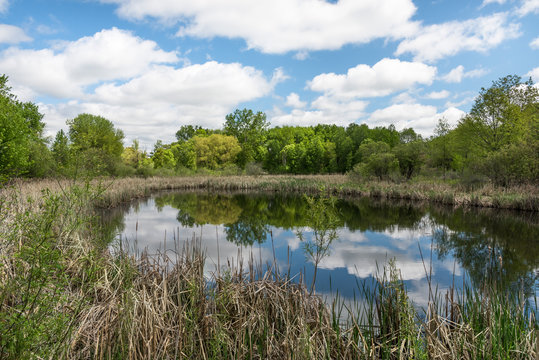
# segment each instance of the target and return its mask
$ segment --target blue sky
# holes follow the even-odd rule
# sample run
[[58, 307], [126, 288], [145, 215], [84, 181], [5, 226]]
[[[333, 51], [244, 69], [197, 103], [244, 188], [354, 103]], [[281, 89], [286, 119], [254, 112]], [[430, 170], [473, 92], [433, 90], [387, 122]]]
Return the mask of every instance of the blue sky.
[[430, 135], [439, 118], [445, 117], [452, 125], [470, 108], [480, 88], [505, 75], [514, 74], [539, 81], [539, 0], [485, 0], [481, 1], [439, 0], [342, 0], [336, 1], [308, 0], [0, 0], [0, 73], [8, 75], [14, 92], [22, 99], [36, 102], [44, 114], [48, 135], [67, 128], [66, 121], [83, 112], [104, 116], [125, 132], [127, 145], [136, 138], [149, 150], [157, 139], [170, 143], [180, 125], [193, 124], [220, 129], [226, 114], [243, 107], [265, 112], [272, 126], [365, 123], [371, 126], [395, 125], [397, 129], [412, 127], [426, 136]]

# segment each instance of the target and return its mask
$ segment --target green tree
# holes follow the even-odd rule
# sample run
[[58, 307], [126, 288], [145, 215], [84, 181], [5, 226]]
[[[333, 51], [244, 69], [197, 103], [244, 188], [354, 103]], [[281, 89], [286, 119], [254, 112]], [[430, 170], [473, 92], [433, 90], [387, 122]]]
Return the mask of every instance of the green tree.
[[425, 146], [422, 140], [415, 140], [408, 142], [402, 143], [398, 145], [393, 148], [393, 152], [399, 164], [399, 168], [402, 175], [409, 179], [414, 175], [418, 173], [424, 161], [424, 152]]
[[63, 130], [59, 130], [56, 135], [52, 147], [53, 158], [58, 167], [65, 167], [69, 164], [70, 158], [70, 153], [69, 140], [67, 136]]
[[123, 151], [123, 142], [124, 135], [122, 131], [114, 128], [113, 123], [103, 117], [89, 114], [80, 114], [76, 118], [67, 121], [69, 128], [69, 137], [71, 144], [71, 148], [78, 162], [77, 167], [90, 172], [114, 174], [116, 166], [121, 160], [121, 155]]
[[537, 104], [539, 97], [539, 91], [534, 87], [531, 79], [523, 83], [520, 77], [515, 75], [511, 75], [495, 80], [489, 89], [481, 89], [469, 114], [461, 120], [459, 126], [465, 130], [470, 138], [484, 153], [499, 150], [504, 146], [514, 142], [524, 135], [526, 112]]
[[139, 142], [136, 138], [133, 142], [132, 146], [124, 148], [121, 157], [124, 163], [125, 164], [132, 167], [136, 169], [141, 165], [142, 161], [147, 155], [142, 151], [141, 152]]
[[42, 135], [44, 124], [42, 121], [43, 115], [39, 113], [38, 108], [35, 104], [29, 102], [25, 103], [18, 101], [15, 95], [10, 92], [11, 88], [7, 85], [8, 77], [3, 74], [0, 78], [0, 179], [24, 174], [35, 175], [39, 175], [39, 171], [34, 166], [43, 167], [44, 161], [36, 165], [36, 161], [47, 160], [48, 150], [45, 145], [46, 141]]
[[153, 162], [155, 168], [163, 168], [172, 169], [176, 166], [176, 162], [173, 151], [171, 149], [163, 147], [158, 147], [154, 152], [151, 158]]
[[211, 169], [215, 169], [233, 164], [235, 162], [238, 155], [242, 150], [237, 140], [234, 136], [230, 136], [217, 134], [213, 134], [206, 137], [200, 136], [196, 136], [192, 139], [197, 158], [197, 166]]
[[260, 112], [255, 113], [250, 109], [244, 109], [242, 110], [236, 109], [234, 113], [228, 114], [224, 125], [224, 134], [234, 136], [238, 141], [242, 149], [238, 157], [237, 161], [240, 166], [244, 167], [248, 162], [255, 161], [259, 162], [263, 160], [264, 150], [264, 146], [266, 138], [266, 134], [269, 124], [264, 113]]
[[330, 254], [330, 246], [338, 237], [337, 229], [339, 225], [339, 220], [335, 205], [335, 199], [321, 196], [317, 198], [311, 197], [306, 197], [308, 208], [306, 219], [307, 225], [312, 231], [310, 238], [306, 237], [303, 231], [299, 230], [296, 233], [297, 237], [302, 241], [304, 250], [307, 257], [313, 261], [314, 267], [314, 272], [310, 292], [312, 294], [314, 290], [317, 274], [318, 267], [322, 259]]
[[468, 167], [468, 172], [481, 174], [488, 177], [494, 184], [504, 186], [521, 183], [532, 182], [539, 183], [539, 171], [536, 165], [539, 161], [539, 91], [534, 85], [531, 79], [522, 83], [520, 76], [510, 75], [494, 81], [489, 89], [482, 88], [470, 113], [459, 122], [456, 133], [458, 137], [457, 141], [466, 152], [463, 157], [464, 166]]
[[444, 176], [445, 176], [447, 170], [451, 169], [453, 158], [451, 147], [451, 128], [446, 118], [440, 118], [434, 130], [435, 137], [430, 140], [430, 149], [429, 153], [431, 166], [442, 168]]
[[185, 168], [195, 170], [197, 166], [196, 159], [197, 161], [196, 153], [194, 145], [194, 141], [188, 141], [181, 143], [172, 145], [171, 150], [173, 151], [176, 162], [176, 169]]
[[203, 135], [205, 134], [205, 130], [201, 127], [197, 125], [193, 126], [194, 125], [184, 125], [180, 127], [180, 128], [176, 133], [175, 135], [178, 142], [185, 142], [189, 140], [196, 135]]
[[382, 180], [399, 169], [399, 163], [395, 155], [390, 152], [390, 148], [388, 144], [382, 141], [375, 141], [368, 139], [359, 147], [358, 152], [362, 161], [354, 167], [354, 172], [366, 177], [374, 176]]

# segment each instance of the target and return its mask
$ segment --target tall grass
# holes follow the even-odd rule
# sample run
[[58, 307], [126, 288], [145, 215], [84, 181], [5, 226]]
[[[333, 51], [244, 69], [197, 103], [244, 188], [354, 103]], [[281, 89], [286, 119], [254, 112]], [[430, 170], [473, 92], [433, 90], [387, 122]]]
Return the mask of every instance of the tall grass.
[[297, 284], [276, 272], [273, 266], [266, 272], [252, 260], [247, 264], [232, 264], [209, 276], [204, 274], [204, 253], [197, 238], [184, 248], [154, 257], [129, 255], [119, 249], [112, 254], [100, 241], [99, 230], [90, 210], [90, 204], [111, 204], [124, 197], [124, 192], [114, 193], [114, 184], [106, 189], [85, 184], [63, 187], [58, 184], [60, 192], [43, 191], [39, 196], [21, 196], [18, 190], [2, 192], [0, 203], [0, 359], [42, 358], [94, 359], [244, 358], [307, 359], [496, 358], [536, 359], [537, 328], [536, 309], [520, 294], [510, 295], [491, 289], [465, 287], [461, 293], [452, 292], [445, 297], [432, 296], [425, 314], [419, 314], [411, 302], [395, 268], [392, 264], [380, 275], [374, 288], [358, 284], [367, 301], [350, 305], [337, 301], [328, 305], [307, 290], [304, 284]]
[[[498, 188], [488, 184], [472, 189], [459, 184], [428, 180], [416, 180], [409, 182], [398, 183], [385, 181], [357, 182], [345, 175], [258, 175], [256, 176], [200, 176], [102, 179], [94, 180], [93, 184], [105, 184], [106, 192], [96, 205], [104, 207], [113, 207], [122, 202], [127, 202], [136, 197], [145, 197], [156, 191], [163, 190], [251, 191], [297, 193], [315, 195], [322, 189], [330, 195], [355, 198], [367, 196], [381, 198], [431, 202], [455, 206], [470, 206], [539, 211], [539, 187], [532, 185], [525, 185], [508, 188]], [[26, 195], [39, 198], [42, 189], [47, 188], [56, 191], [80, 183], [67, 180], [50, 179], [37, 181], [15, 180], [10, 184]]]

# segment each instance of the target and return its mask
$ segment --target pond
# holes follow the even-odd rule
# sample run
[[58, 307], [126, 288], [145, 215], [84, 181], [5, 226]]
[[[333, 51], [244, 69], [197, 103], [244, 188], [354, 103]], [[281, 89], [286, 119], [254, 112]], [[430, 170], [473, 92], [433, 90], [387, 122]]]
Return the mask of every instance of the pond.
[[[429, 278], [439, 294], [453, 285], [459, 289], [465, 280], [476, 284], [489, 276], [508, 288], [524, 288], [529, 297], [538, 295], [539, 243], [539, 217], [534, 212], [514, 212], [491, 209], [457, 208], [366, 198], [336, 200], [335, 207], [338, 218], [337, 238], [330, 246], [330, 253], [319, 262], [315, 286], [316, 293], [332, 300], [338, 292], [340, 299], [349, 300], [361, 298], [361, 284], [370, 284], [390, 260], [394, 259], [410, 297], [417, 306], [425, 307], [429, 298]], [[314, 262], [307, 257], [297, 232], [301, 230], [307, 239], [313, 232], [308, 226], [309, 206], [304, 196], [239, 193], [182, 192], [178, 193], [159, 193], [149, 198], [105, 211], [103, 217], [106, 233], [117, 242], [128, 243], [131, 251], [153, 253], [181, 249], [186, 242], [195, 238], [200, 240], [207, 257], [205, 270], [208, 274], [217, 271], [217, 265], [237, 264], [242, 260], [245, 267], [251, 258], [265, 266], [275, 265], [281, 274], [288, 273], [297, 282], [301, 277], [309, 286], [314, 273]]]

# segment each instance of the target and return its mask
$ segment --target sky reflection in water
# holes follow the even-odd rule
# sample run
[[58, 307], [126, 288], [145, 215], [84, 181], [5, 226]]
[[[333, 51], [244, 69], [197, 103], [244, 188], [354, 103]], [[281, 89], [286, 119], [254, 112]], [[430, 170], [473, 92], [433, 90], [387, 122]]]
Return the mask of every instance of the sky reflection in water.
[[[523, 284], [530, 295], [537, 292], [536, 270], [539, 266], [539, 221], [536, 214], [511, 212], [488, 209], [456, 209], [368, 199], [338, 200], [337, 207], [341, 223], [338, 231], [339, 237], [331, 246], [331, 255], [320, 261], [316, 284], [316, 292], [332, 298], [337, 290], [343, 299], [361, 298], [358, 284], [365, 280], [368, 285], [389, 260], [394, 258], [411, 297], [418, 306], [425, 306], [428, 300], [427, 272], [431, 272], [433, 281], [441, 292], [454, 284], [458, 287], [462, 284], [464, 272], [468, 274], [472, 281], [478, 282], [487, 274], [492, 274], [509, 287]], [[246, 194], [166, 193], [130, 205], [113, 209], [104, 214], [106, 232], [112, 237], [121, 238], [139, 251], [146, 250], [151, 254], [159, 251], [180, 249], [187, 240], [200, 237], [207, 256], [205, 271], [209, 274], [215, 271], [219, 253], [221, 267], [228, 263], [237, 265], [240, 258], [246, 267], [252, 254], [255, 261], [270, 264], [274, 262], [273, 249], [279, 270], [285, 274], [289, 269], [293, 277], [302, 272], [308, 285], [315, 267], [306, 258], [296, 232], [300, 228], [308, 235], [310, 230], [306, 225], [305, 215], [308, 210], [306, 200], [297, 196], [274, 196]]]

